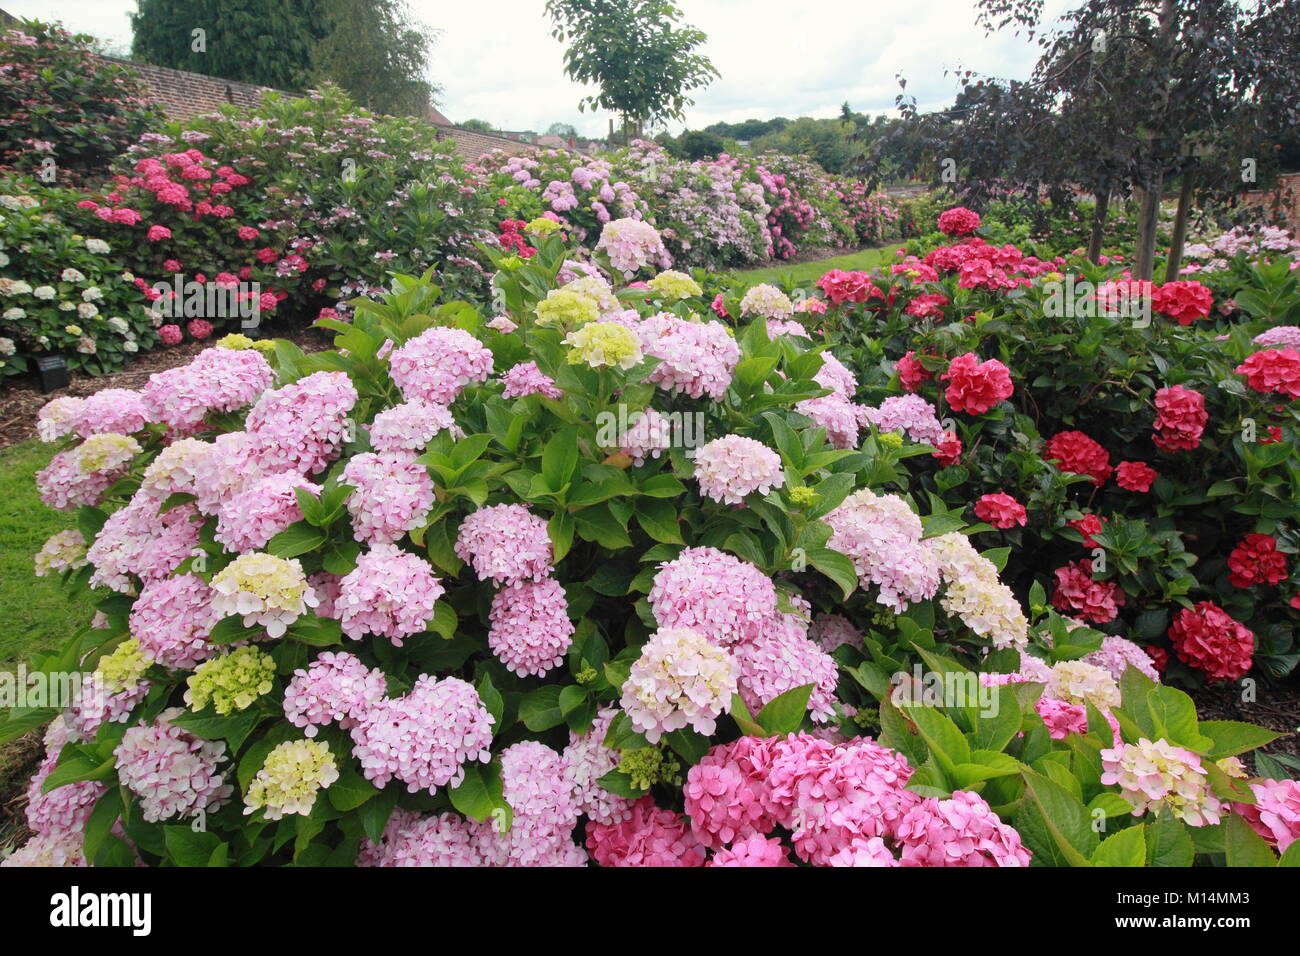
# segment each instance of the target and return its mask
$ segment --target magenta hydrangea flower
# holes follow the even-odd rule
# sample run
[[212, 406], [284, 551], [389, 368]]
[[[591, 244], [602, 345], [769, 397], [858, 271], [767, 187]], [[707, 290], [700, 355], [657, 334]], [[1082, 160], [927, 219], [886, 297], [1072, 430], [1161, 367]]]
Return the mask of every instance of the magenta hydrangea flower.
[[354, 757], [360, 762], [364, 776], [380, 788], [396, 777], [412, 793], [424, 790], [431, 794], [444, 785], [458, 786], [463, 780], [466, 761], [489, 761], [493, 720], [472, 684], [456, 678], [437, 679], [423, 674], [405, 697], [377, 701], [351, 730]]
[[909, 811], [897, 828], [897, 837], [902, 844], [901, 861], [902, 866], [950, 867], [1027, 867], [1032, 855], [1022, 844], [1019, 833], [1000, 819], [978, 794], [958, 790], [948, 799], [927, 798]]
[[827, 858], [826, 865], [830, 867], [896, 867], [901, 865], [880, 837], [856, 838]]
[[210, 657], [215, 649], [207, 642], [210, 631], [223, 617], [212, 605], [214, 593], [207, 583], [196, 574], [183, 574], [150, 582], [143, 589], [131, 608], [129, 623], [131, 636], [137, 639], [144, 654], [165, 668], [176, 670], [190, 670]]
[[449, 409], [444, 405], [417, 400], [398, 405], [379, 413], [369, 427], [371, 446], [378, 452], [409, 452], [420, 455], [431, 440], [440, 432], [447, 431], [456, 437], [460, 432]]
[[217, 769], [226, 756], [225, 741], [210, 741], [199, 738], [170, 723], [183, 712], [181, 708], [165, 709], [153, 723], [129, 727], [114, 752], [119, 782], [134, 794], [146, 822], [156, 822], [178, 816], [193, 816], [200, 812], [215, 813], [234, 791]]
[[295, 491], [300, 488], [318, 497], [322, 488], [295, 472], [283, 472], [260, 478], [238, 490], [218, 506], [214, 538], [229, 551], [240, 553], [262, 550], [273, 537], [304, 517]]
[[762, 443], [748, 437], [737, 435], [728, 435], [709, 442], [697, 450], [695, 458], [695, 476], [700, 486], [701, 494], [723, 504], [742, 504], [746, 496], [755, 492], [765, 495], [774, 488], [781, 488], [784, 484], [785, 478], [780, 456]]
[[792, 867], [796, 865], [789, 859], [789, 852], [779, 839], [753, 835], [715, 853], [708, 863], [708, 867]]
[[448, 406], [468, 384], [486, 381], [493, 369], [493, 354], [471, 334], [461, 329], [445, 327], [432, 327], [393, 351], [389, 357], [390, 371], [393, 382], [408, 401], [420, 400]]
[[1256, 832], [1280, 853], [1285, 853], [1293, 842], [1300, 838], [1300, 781], [1262, 779], [1249, 785], [1256, 800], [1254, 805], [1235, 803], [1231, 807], [1245, 819]]
[[727, 646], [756, 639], [774, 622], [777, 611], [777, 593], [771, 579], [754, 565], [714, 548], [700, 547], [684, 549], [675, 560], [663, 563], [655, 577], [648, 598], [655, 619], [661, 628], [687, 628], [695, 630], [714, 643]]
[[346, 373], [320, 371], [307, 376], [291, 384], [265, 394], [250, 411], [246, 421], [246, 430], [253, 436], [255, 448], [254, 458], [265, 471], [291, 470], [302, 474], [315, 474], [336, 458], [344, 443], [348, 430], [348, 416], [359, 395]]
[[319, 727], [333, 723], [346, 730], [356, 726], [364, 715], [387, 694], [387, 682], [382, 670], [367, 668], [360, 659], [349, 653], [327, 651], [320, 654], [307, 669], [296, 669], [285, 689], [283, 705], [286, 718], [297, 727], [303, 728], [306, 738], [316, 737]]
[[683, 790], [686, 814], [690, 819], [693, 832], [707, 846], [714, 849], [751, 836], [768, 834], [776, 825], [765, 806], [762, 787], [731, 762], [727, 746], [713, 748], [698, 764], [690, 768]]
[[615, 823], [590, 823], [587, 828], [587, 847], [592, 857], [599, 865], [607, 867], [687, 867], [704, 866], [706, 852], [683, 815], [655, 806], [652, 796], [645, 796], [636, 801], [627, 817]]
[[554, 380], [542, 373], [535, 362], [531, 361], [517, 364], [511, 368], [502, 376], [503, 390], [503, 397], [507, 399], [535, 394], [539, 394], [549, 399], [558, 400], [563, 397], [563, 393], [555, 384]]
[[410, 452], [361, 453], [348, 461], [343, 472], [342, 482], [355, 486], [346, 503], [351, 516], [356, 540], [371, 544], [392, 543], [423, 524], [435, 499], [433, 480], [425, 467], [417, 463]]
[[551, 575], [553, 560], [553, 549], [545, 520], [532, 514], [522, 504], [500, 504], [480, 508], [466, 517], [460, 527], [454, 549], [457, 556], [471, 565], [480, 580], [491, 580], [497, 585], [521, 583], [528, 580], [539, 581]]
[[404, 638], [424, 631], [434, 615], [434, 604], [445, 591], [427, 561], [392, 544], [378, 544], [360, 556], [354, 569], [342, 578], [334, 607], [344, 634], [357, 641], [370, 634], [388, 637], [395, 646], [401, 646]]
[[568, 615], [568, 606], [564, 590], [555, 580], [548, 578], [539, 581], [530, 581], [499, 591], [493, 598], [489, 616], [491, 626], [488, 635], [488, 646], [510, 671], [520, 676], [542, 676], [561, 663], [571, 643], [575, 628]]

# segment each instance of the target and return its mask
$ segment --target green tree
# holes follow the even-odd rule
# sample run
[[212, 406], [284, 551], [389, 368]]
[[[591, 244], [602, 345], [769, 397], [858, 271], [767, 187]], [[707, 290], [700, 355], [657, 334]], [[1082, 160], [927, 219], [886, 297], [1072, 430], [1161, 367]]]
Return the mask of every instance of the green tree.
[[413, 19], [403, 0], [321, 0], [328, 33], [315, 47], [311, 59], [316, 79], [334, 81], [366, 108], [383, 114], [423, 116], [439, 90], [425, 75], [435, 34], [427, 26]]
[[600, 91], [583, 98], [578, 105], [581, 110], [602, 108], [622, 115], [625, 137], [655, 123], [683, 119], [686, 107], [694, 102], [687, 94], [706, 85], [719, 74], [709, 59], [696, 51], [708, 39], [700, 29], [677, 25], [682, 13], [671, 0], [547, 0], [546, 9], [554, 24], [552, 35], [562, 43], [568, 42], [564, 60], [566, 74], [578, 82], [598, 85]]
[[487, 121], [475, 118], [471, 118], [459, 124], [460, 128], [467, 130], [485, 133], [490, 133], [494, 131], [495, 127]]
[[325, 34], [321, 0], [298, 0], [290, 4], [279, 0], [138, 0], [138, 10], [132, 14], [133, 54], [139, 61], [291, 91], [302, 91], [310, 85], [312, 52]]
[[564, 137], [565, 139], [576, 137], [578, 133], [577, 129], [572, 124], [560, 122], [554, 122], [546, 129], [546, 135], [552, 135]]

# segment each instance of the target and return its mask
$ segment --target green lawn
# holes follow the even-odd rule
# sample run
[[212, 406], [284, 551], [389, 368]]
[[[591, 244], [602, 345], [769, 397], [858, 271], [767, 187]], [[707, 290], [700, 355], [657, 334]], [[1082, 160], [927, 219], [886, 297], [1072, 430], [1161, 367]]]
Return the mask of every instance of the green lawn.
[[856, 253], [791, 265], [749, 270], [740, 270], [729, 273], [734, 277], [753, 284], [765, 282], [799, 284], [810, 282], [829, 270], [838, 269], [847, 271], [868, 269], [895, 261], [897, 249], [901, 248], [902, 243], [864, 250]]
[[34, 474], [46, 465], [52, 455], [51, 447], [32, 440], [0, 451], [0, 669], [9, 670], [38, 651], [57, 647], [70, 632], [88, 622], [90, 609], [71, 605], [55, 578], [35, 578], [31, 558], [51, 534], [75, 526], [74, 514], [54, 511], [42, 504], [34, 486]]

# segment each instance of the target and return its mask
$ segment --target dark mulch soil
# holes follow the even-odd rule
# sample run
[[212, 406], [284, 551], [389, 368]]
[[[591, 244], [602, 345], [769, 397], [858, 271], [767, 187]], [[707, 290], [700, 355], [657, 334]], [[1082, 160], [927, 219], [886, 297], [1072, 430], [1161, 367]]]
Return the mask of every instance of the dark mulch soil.
[[[186, 364], [200, 351], [212, 346], [212, 342], [187, 341], [179, 345], [144, 353], [123, 371], [104, 376], [95, 377], [74, 372], [69, 387], [48, 394], [41, 392], [36, 375], [17, 377], [0, 387], [0, 449], [36, 437], [36, 416], [42, 406], [52, 398], [65, 395], [84, 397], [106, 388], [140, 388], [153, 373]], [[330, 347], [332, 333], [309, 327], [288, 331], [278, 336], [293, 342], [305, 351], [318, 351]]]
[[0, 748], [0, 853], [22, 844], [30, 835], [25, 820], [28, 781], [38, 768], [43, 752], [42, 739], [43, 731], [35, 730]]
[[1206, 687], [1192, 693], [1201, 720], [1233, 720], [1256, 724], [1287, 735], [1262, 748], [1259, 752], [1271, 754], [1288, 754], [1300, 758], [1300, 683], [1293, 678], [1276, 686], [1258, 682], [1254, 689], [1255, 701], [1242, 701], [1242, 688], [1238, 684], [1222, 687]]

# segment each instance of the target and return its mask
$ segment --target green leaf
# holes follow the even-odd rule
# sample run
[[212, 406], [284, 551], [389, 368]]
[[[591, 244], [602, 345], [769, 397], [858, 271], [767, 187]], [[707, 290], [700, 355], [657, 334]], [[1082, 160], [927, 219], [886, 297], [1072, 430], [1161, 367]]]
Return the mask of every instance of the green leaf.
[[434, 616], [430, 624], [430, 629], [444, 639], [449, 640], [455, 636], [458, 620], [455, 610], [446, 601], [436, 601], [434, 607]]
[[1147, 704], [1153, 720], [1154, 739], [1163, 737], [1172, 743], [1185, 747], [1197, 753], [1203, 753], [1212, 746], [1212, 742], [1199, 733], [1195, 705], [1187, 694], [1172, 687], [1163, 685], [1152, 688], [1148, 695]]
[[498, 833], [507, 831], [512, 821], [512, 811], [504, 799], [499, 765], [495, 763], [486, 766], [478, 763], [466, 763], [464, 779], [460, 785], [448, 791], [448, 796], [455, 809], [477, 821], [482, 822], [491, 818], [494, 826], [499, 828]]
[[857, 573], [851, 560], [840, 552], [826, 548], [810, 549], [806, 553], [808, 562], [838, 585], [846, 601], [858, 587]]
[[578, 455], [576, 426], [569, 426], [557, 433], [545, 446], [542, 457], [542, 473], [552, 492], [558, 492], [566, 485], [570, 483], [577, 469]]
[[[1150, 867], [1189, 867], [1194, 863], [1195, 853], [1191, 837], [1185, 825], [1166, 810], [1161, 810], [1147, 826], [1147, 862]], [[1120, 798], [1127, 809], [1129, 803]]]
[[224, 740], [228, 742], [230, 754], [236, 753], [253, 730], [267, 715], [253, 708], [228, 715], [201, 716], [190, 712], [184, 712], [170, 722], [206, 740]]
[[743, 700], [739, 694], [733, 694], [730, 714], [743, 734], [764, 739], [770, 735], [763, 728], [755, 722]]
[[678, 524], [679, 511], [674, 502], [665, 499], [643, 498], [636, 503], [636, 511], [638, 522], [650, 537], [659, 542], [671, 544], [684, 544]]
[[1094, 865], [1112, 867], [1142, 867], [1146, 865], [1147, 851], [1144, 825], [1136, 825], [1123, 830], [1106, 838], [1092, 854], [1091, 861]]
[[347, 812], [358, 808], [379, 794], [380, 790], [355, 771], [347, 768], [340, 776], [326, 791], [329, 802], [336, 810]]
[[1207, 755], [1211, 761], [1216, 761], [1261, 747], [1284, 735], [1265, 728], [1243, 722], [1233, 721], [1200, 721], [1198, 730], [1213, 741], [1213, 746]]
[[180, 866], [191, 867], [206, 867], [223, 842], [215, 833], [206, 831], [195, 832], [190, 826], [176, 825], [163, 826], [164, 839], [168, 856]]
[[961, 731], [951, 719], [935, 708], [922, 706], [904, 707], [904, 714], [914, 722], [936, 760], [945, 773], [951, 778], [957, 765], [970, 762], [970, 747]]
[[317, 549], [326, 541], [327, 536], [324, 531], [303, 521], [292, 525], [274, 536], [267, 545], [266, 552], [281, 558], [293, 558]]
[[792, 689], [781, 694], [766, 704], [757, 716], [756, 721], [770, 737], [797, 732], [807, 712], [808, 702], [815, 685], [810, 683]]
[[1225, 825], [1225, 841], [1226, 863], [1228, 867], [1272, 867], [1277, 865], [1278, 859], [1275, 853], [1268, 845], [1238, 813], [1229, 813]]
[[[1022, 773], [1026, 784], [1026, 798], [1022, 803], [1022, 813], [1017, 818], [1017, 828], [1028, 837], [1028, 832], [1045, 833], [1050, 837], [1051, 846], [1041, 844], [1033, 848], [1036, 854], [1041, 849], [1049, 858], [1073, 867], [1091, 866], [1089, 858], [1099, 843], [1098, 835], [1091, 826], [1091, 816], [1080, 800], [1058, 783], [1036, 772], [1027, 770]], [[1020, 820], [1028, 808], [1029, 814], [1023, 827]]]
[[519, 716], [529, 730], [536, 732], [544, 731], [556, 726], [564, 721], [564, 714], [560, 706], [559, 699], [562, 688], [558, 685], [546, 685], [524, 695], [519, 704]]

